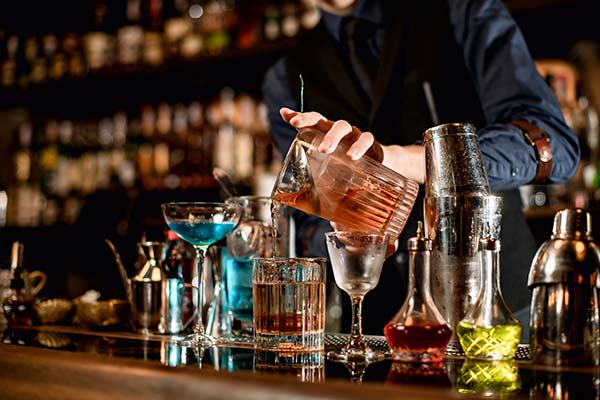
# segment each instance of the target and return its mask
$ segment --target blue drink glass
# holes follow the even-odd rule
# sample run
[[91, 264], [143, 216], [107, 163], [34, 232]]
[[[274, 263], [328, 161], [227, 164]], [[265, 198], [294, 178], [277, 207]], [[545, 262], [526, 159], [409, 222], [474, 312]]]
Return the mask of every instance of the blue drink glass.
[[203, 292], [205, 284], [202, 265], [208, 247], [224, 237], [235, 228], [241, 217], [242, 208], [234, 203], [181, 202], [161, 204], [164, 218], [169, 228], [176, 233], [179, 237], [193, 246], [196, 252], [198, 281], [197, 300], [197, 321], [194, 333], [183, 338], [180, 344], [187, 347], [207, 347], [216, 344], [217, 340], [205, 332], [202, 316], [202, 306]]

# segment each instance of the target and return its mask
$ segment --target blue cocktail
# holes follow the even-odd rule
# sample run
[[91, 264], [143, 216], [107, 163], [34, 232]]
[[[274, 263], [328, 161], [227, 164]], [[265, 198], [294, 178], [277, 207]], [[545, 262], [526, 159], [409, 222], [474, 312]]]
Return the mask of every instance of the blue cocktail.
[[161, 206], [165, 220], [170, 229], [187, 242], [193, 245], [197, 256], [197, 273], [198, 277], [197, 304], [197, 321], [194, 333], [184, 338], [180, 343], [185, 346], [196, 347], [204, 347], [211, 346], [216, 343], [216, 339], [205, 332], [202, 317], [202, 304], [204, 284], [203, 270], [202, 266], [205, 254], [209, 246], [226, 236], [236, 226], [241, 216], [242, 208], [236, 204], [193, 202], [184, 202], [182, 203], [168, 203]]

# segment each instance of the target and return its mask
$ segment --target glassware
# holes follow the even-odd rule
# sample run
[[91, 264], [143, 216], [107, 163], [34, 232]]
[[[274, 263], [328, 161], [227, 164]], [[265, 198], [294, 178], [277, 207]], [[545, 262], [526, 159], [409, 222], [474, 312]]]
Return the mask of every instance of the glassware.
[[322, 351], [324, 347], [325, 313], [325, 282], [327, 269], [325, 258], [254, 258], [253, 263], [253, 298], [254, 350], [282, 351], [299, 353]]
[[32, 290], [30, 280], [33, 273], [27, 273], [23, 266], [23, 259], [24, 245], [19, 242], [14, 242], [11, 249], [11, 254], [10, 281], [8, 293], [2, 304], [2, 310], [8, 327], [29, 326], [35, 325], [39, 323], [39, 316], [36, 310], [36, 300], [35, 295], [43, 286], [46, 280], [45, 274], [39, 271], [41, 281]]
[[515, 361], [509, 360], [481, 361], [466, 359], [461, 368], [456, 381], [456, 386], [459, 393], [468, 394], [474, 394], [485, 397], [499, 397], [503, 395], [513, 393], [521, 389], [521, 382], [518, 365]]
[[296, 352], [279, 352], [256, 350], [254, 352], [254, 360], [253, 370], [256, 372], [275, 373], [280, 375], [293, 376], [302, 382], [321, 382], [325, 380], [325, 362], [323, 352], [294, 353]]
[[192, 245], [196, 251], [198, 280], [197, 301], [197, 321], [194, 333], [185, 337], [180, 344], [189, 347], [205, 347], [214, 345], [218, 340], [205, 332], [201, 311], [204, 285], [203, 264], [205, 254], [209, 246], [226, 236], [236, 226], [241, 216], [241, 206], [232, 203], [183, 202], [162, 204], [162, 209], [165, 220], [170, 229], [184, 240]]
[[384, 354], [370, 349], [362, 333], [362, 303], [364, 296], [378, 284], [388, 244], [390, 238], [388, 234], [370, 232], [348, 231], [337, 231], [325, 233], [327, 247], [330, 257], [335, 279], [337, 285], [350, 296], [352, 305], [352, 327], [348, 342], [340, 351], [332, 351], [328, 353], [328, 358], [333, 361], [348, 362], [362, 362], [369, 363], [384, 359]]
[[397, 361], [410, 362], [436, 363], [443, 360], [446, 347], [452, 334], [452, 330], [442, 316], [433, 301], [430, 291], [430, 257], [432, 246], [431, 240], [423, 237], [422, 224], [419, 220], [416, 236], [408, 239], [409, 263], [409, 282], [406, 300], [397, 313], [384, 328], [384, 333], [392, 354], [393, 359]]
[[[290, 215], [284, 208], [280, 209], [277, 216], [271, 216], [271, 198], [264, 196], [239, 196], [227, 198], [226, 202], [233, 202], [239, 204], [244, 210], [242, 219], [237, 227], [227, 235], [227, 247], [224, 251], [222, 259], [223, 269], [223, 294], [226, 298], [227, 309], [222, 311], [230, 319], [230, 334], [237, 336], [252, 335], [253, 300], [252, 295], [252, 260], [257, 257], [290, 257]], [[274, 236], [273, 219], [276, 219], [277, 234]]]
[[400, 384], [404, 383], [411, 384], [425, 384], [429, 386], [433, 386], [450, 387], [452, 384], [449, 378], [446, 367], [443, 362], [429, 363], [420, 363], [402, 362], [394, 361], [391, 365], [386, 380], [386, 384]]
[[500, 241], [486, 235], [480, 239], [481, 267], [482, 280], [479, 295], [473, 307], [459, 323], [457, 327], [457, 333], [461, 345], [466, 357], [478, 359], [493, 359], [498, 360], [513, 359], [521, 336], [522, 327], [505, 303], [501, 295], [499, 273]]
[[284, 204], [333, 222], [347, 230], [382, 232], [388, 232], [392, 238], [397, 237], [402, 230], [414, 204], [419, 188], [417, 183], [401, 175], [368, 157], [352, 160], [345, 154], [349, 145], [343, 141], [332, 154], [323, 154], [316, 149], [325, 134], [313, 128], [301, 128], [298, 133], [288, 152], [271, 194], [274, 203]]

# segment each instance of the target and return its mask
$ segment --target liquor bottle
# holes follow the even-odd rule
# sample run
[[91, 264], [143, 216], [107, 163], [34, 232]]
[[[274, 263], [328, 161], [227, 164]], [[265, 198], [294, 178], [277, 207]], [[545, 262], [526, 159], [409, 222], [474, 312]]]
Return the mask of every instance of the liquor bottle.
[[154, 173], [153, 150], [152, 139], [154, 135], [155, 119], [156, 119], [154, 109], [148, 105], [142, 107], [140, 114], [140, 134], [137, 135], [139, 142], [136, 159], [137, 170], [144, 185], [151, 184], [151, 180]]
[[170, 177], [175, 180], [173, 184], [181, 185], [181, 180], [184, 175], [188, 174], [189, 171], [189, 167], [186, 156], [189, 132], [188, 123], [188, 115], [186, 105], [179, 103], [173, 107], [173, 127], [172, 132], [169, 136], [169, 147], [170, 153], [169, 157], [170, 163], [170, 173], [174, 175]]
[[45, 197], [46, 203], [42, 210], [41, 218], [44, 225], [52, 225], [57, 221], [58, 215], [59, 202], [57, 196], [56, 180], [57, 176], [58, 160], [59, 123], [54, 119], [50, 119], [45, 123], [44, 142], [43, 146], [39, 152], [40, 176], [40, 187], [42, 192]]
[[[215, 165], [222, 168], [231, 175], [235, 177], [236, 168], [235, 147], [235, 129], [232, 122], [235, 110], [234, 97], [234, 91], [230, 88], [224, 88], [220, 94], [220, 103], [212, 107], [219, 107], [221, 119], [215, 116], [212, 122], [213, 126], [218, 126], [214, 147]], [[214, 111], [217, 112], [215, 108]]]
[[203, 174], [208, 174], [212, 165], [213, 155], [213, 144], [211, 140], [213, 138], [205, 122], [204, 109], [200, 102], [194, 101], [188, 105], [188, 117], [190, 133], [188, 137], [186, 154], [187, 162], [189, 166], [188, 173], [190, 177], [190, 186], [196, 186], [199, 182]]
[[481, 258], [481, 287], [477, 300], [457, 326], [457, 334], [466, 358], [489, 360], [501, 360], [512, 359], [515, 354], [521, 337], [522, 327], [503, 300], [500, 287], [500, 240], [484, 235], [480, 240], [479, 246]]
[[34, 166], [33, 137], [33, 128], [30, 122], [26, 121], [20, 125], [18, 132], [18, 146], [14, 158], [14, 174], [12, 178], [12, 187], [9, 193], [8, 223], [18, 226], [34, 226], [38, 225], [42, 199], [41, 193], [37, 184], [36, 168]]
[[60, 80], [64, 78], [68, 74], [69, 70], [69, 56], [66, 52], [64, 46], [64, 38], [55, 37], [57, 41], [57, 47], [53, 54], [50, 55], [48, 70], [48, 78], [52, 80]]
[[202, 19], [202, 24], [206, 39], [206, 52], [213, 55], [220, 54], [231, 47], [231, 34], [230, 30], [235, 22], [235, 8], [230, 5], [224, 0], [209, 0], [206, 4], [205, 9], [205, 13]]
[[112, 154], [114, 143], [114, 127], [112, 118], [108, 117], [102, 117], [97, 123], [97, 141], [98, 145], [95, 153], [96, 163], [96, 190], [105, 190], [111, 188], [111, 180], [113, 171]]
[[281, 37], [281, 30], [280, 21], [281, 17], [279, 7], [277, 3], [277, 6], [274, 2], [270, 2], [265, 9], [264, 19], [263, 36], [266, 41], [275, 41]]
[[15, 35], [9, 35], [6, 39], [2, 46], [3, 56], [1, 60], [1, 83], [3, 87], [14, 87], [16, 83], [17, 63], [16, 59], [19, 45], [19, 37]]
[[86, 33], [83, 38], [84, 42], [86, 60], [88, 65], [91, 70], [97, 70], [112, 65], [114, 58], [114, 38], [111, 33], [111, 29], [109, 19], [111, 15], [108, 7], [109, 3], [105, 0], [97, 0], [94, 5], [92, 23], [92, 30]]
[[142, 4], [142, 21], [144, 29], [143, 50], [143, 61], [145, 65], [156, 66], [160, 65], [164, 62], [163, 39], [162, 31], [163, 25], [163, 0], [144, 0]]
[[204, 7], [196, 0], [190, 2], [186, 15], [191, 28], [182, 36], [179, 50], [180, 54], [183, 59], [194, 59], [203, 53], [205, 49], [205, 45], [204, 34], [202, 24], [204, 12]]
[[118, 181], [123, 188], [133, 188], [136, 182], [135, 159], [135, 155], [128, 136], [128, 118], [125, 112], [119, 111], [113, 116], [114, 134], [114, 147], [112, 152], [111, 161], [113, 173], [118, 177]]
[[288, 1], [284, 4], [282, 8], [281, 31], [284, 37], [292, 37], [296, 36], [299, 32], [300, 28], [300, 23], [298, 15], [298, 9], [297, 5], [293, 2]]
[[84, 54], [84, 48], [81, 37], [77, 32], [67, 32], [63, 37], [62, 44], [62, 48], [65, 54], [68, 65], [68, 75], [72, 78], [82, 78], [87, 74], [88, 68]]
[[179, 59], [181, 56], [181, 43], [183, 39], [192, 29], [192, 20], [187, 14], [188, 9], [187, 2], [180, 0], [165, 0], [164, 5], [164, 44], [167, 57], [171, 59]]
[[392, 353], [394, 361], [426, 363], [438, 363], [443, 360], [446, 348], [452, 333], [451, 329], [440, 313], [434, 302], [430, 292], [430, 259], [433, 241], [423, 236], [422, 224], [419, 220], [416, 236], [408, 239], [409, 265], [409, 282], [406, 299], [397, 314], [384, 326], [384, 334]]
[[11, 256], [11, 274], [10, 291], [2, 306], [3, 312], [9, 328], [24, 326], [31, 326], [38, 323], [38, 316], [35, 307], [35, 299], [30, 294], [22, 265], [23, 261], [23, 244], [19, 242], [14, 242], [12, 247]]
[[156, 118], [155, 135], [153, 141], [154, 145], [153, 150], [153, 157], [154, 173], [160, 186], [164, 185], [164, 181], [170, 170], [170, 149], [168, 140], [172, 130], [172, 110], [170, 105], [166, 103], [161, 103], [157, 108]]
[[54, 43], [50, 40], [45, 43], [44, 38], [38, 39], [39, 38], [34, 38], [36, 41], [36, 53], [32, 56], [31, 63], [31, 72], [30, 79], [32, 84], [39, 84], [43, 83], [47, 80], [48, 64], [48, 53], [54, 52], [56, 47], [53, 48]]
[[136, 65], [140, 63], [142, 56], [143, 41], [144, 35], [144, 31], [140, 23], [141, 15], [141, 10], [142, 0], [127, 0], [125, 11], [125, 23], [117, 30], [117, 60], [120, 65]]
[[254, 176], [254, 146], [253, 123], [256, 112], [256, 106], [254, 100], [248, 95], [240, 95], [236, 100], [236, 124], [237, 128], [235, 134], [235, 174], [238, 179], [246, 179]]

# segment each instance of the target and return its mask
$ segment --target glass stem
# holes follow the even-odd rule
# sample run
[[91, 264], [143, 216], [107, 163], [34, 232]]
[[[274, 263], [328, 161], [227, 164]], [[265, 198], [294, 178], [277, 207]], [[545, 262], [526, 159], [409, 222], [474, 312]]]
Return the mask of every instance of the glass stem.
[[356, 349], [365, 349], [366, 347], [363, 339], [362, 330], [362, 306], [363, 296], [351, 296], [352, 316], [352, 320], [351, 331], [347, 348]]
[[196, 335], [203, 336], [205, 333], [202, 314], [203, 308], [204, 286], [203, 267], [205, 253], [205, 248], [198, 246], [193, 246], [196, 252], [197, 266], [197, 320], [196, 325], [194, 330]]

